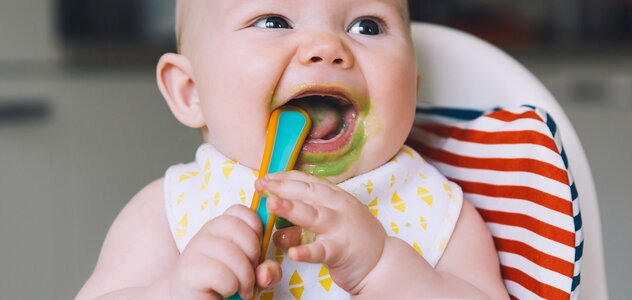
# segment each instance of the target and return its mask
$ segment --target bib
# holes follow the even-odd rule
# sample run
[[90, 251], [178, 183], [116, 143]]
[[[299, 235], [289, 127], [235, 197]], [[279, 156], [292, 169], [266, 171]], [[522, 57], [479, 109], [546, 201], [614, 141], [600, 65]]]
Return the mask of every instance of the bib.
[[[339, 187], [357, 198], [383, 225], [388, 235], [400, 238], [408, 243], [432, 266], [436, 265], [444, 251], [455, 227], [462, 205], [462, 191], [457, 185], [449, 181], [412, 149], [405, 145], [392, 160], [378, 168], [340, 183]], [[221, 214], [232, 205], [241, 204], [249, 207], [254, 191], [254, 182], [258, 176], [257, 172], [227, 158], [210, 144], [203, 144], [197, 149], [195, 162], [171, 166], [166, 172], [164, 184], [166, 216], [179, 252], [183, 251], [190, 240], [206, 222]], [[348, 299], [349, 295], [333, 282], [325, 265], [296, 262], [286, 257], [286, 254], [271, 243], [266, 257], [277, 260], [281, 264], [283, 275], [281, 282], [273, 289], [260, 291], [255, 299]]]

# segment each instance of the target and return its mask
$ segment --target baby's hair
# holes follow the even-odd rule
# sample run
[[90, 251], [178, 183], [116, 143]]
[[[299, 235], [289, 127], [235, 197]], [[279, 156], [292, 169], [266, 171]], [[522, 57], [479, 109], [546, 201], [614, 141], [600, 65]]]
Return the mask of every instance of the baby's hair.
[[[197, 1], [195, 0], [176, 0], [176, 44], [178, 53], [182, 53], [182, 46], [184, 31], [183, 19], [185, 18], [191, 5], [190, 4], [191, 1]], [[404, 13], [403, 17], [405, 22], [408, 24], [410, 23], [410, 16], [409, 5], [407, 0], [404, 1]]]
[[183, 32], [183, 24], [182, 26], [183, 21], [182, 18], [187, 5], [183, 2], [188, 2], [188, 0], [176, 0], [176, 29], [175, 27], [176, 35], [176, 39], [177, 53], [181, 53], [182, 38]]

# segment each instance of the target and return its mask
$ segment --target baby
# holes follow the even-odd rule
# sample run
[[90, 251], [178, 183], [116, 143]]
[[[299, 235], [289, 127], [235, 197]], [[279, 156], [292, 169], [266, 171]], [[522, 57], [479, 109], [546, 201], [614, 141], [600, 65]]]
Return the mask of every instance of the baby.
[[[482, 219], [463, 197], [459, 187], [448, 181], [413, 150], [403, 145], [413, 123], [419, 78], [412, 43], [407, 4], [405, 0], [177, 0], [179, 54], [165, 54], [157, 65], [157, 80], [162, 93], [175, 117], [186, 126], [202, 129], [204, 142], [192, 163], [176, 165], [168, 169], [164, 179], [158, 179], [140, 191], [122, 211], [110, 228], [95, 270], [76, 298], [80, 299], [214, 299], [239, 294], [242, 298], [271, 299], [336, 299], [353, 297], [375, 299], [478, 298], [507, 299], [492, 239]], [[265, 142], [267, 125], [272, 110], [288, 104], [303, 107], [315, 123], [299, 157], [295, 171], [268, 175], [264, 179], [256, 180]], [[259, 263], [262, 227], [257, 215], [248, 208], [253, 192], [269, 195], [267, 209], [297, 225], [276, 231], [266, 262]]]

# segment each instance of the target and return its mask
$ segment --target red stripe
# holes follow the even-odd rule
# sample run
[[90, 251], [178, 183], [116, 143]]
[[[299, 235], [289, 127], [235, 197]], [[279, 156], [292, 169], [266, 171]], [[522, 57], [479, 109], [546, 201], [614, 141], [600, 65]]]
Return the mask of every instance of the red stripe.
[[500, 110], [486, 115], [487, 117], [507, 122], [515, 121], [521, 119], [533, 119], [545, 123], [536, 112], [532, 110], [529, 110], [518, 114], [504, 110]]
[[525, 243], [518, 241], [494, 237], [494, 242], [497, 250], [500, 251], [512, 253], [521, 256], [542, 267], [558, 273], [570, 278], [572, 278], [574, 273], [574, 263], [559, 258], [540, 251]]
[[548, 136], [533, 130], [509, 131], [501, 131], [491, 132], [468, 129], [464, 129], [452, 126], [432, 124], [420, 124], [415, 127], [445, 138], [451, 138], [462, 141], [483, 144], [533, 144], [545, 147], [559, 154], [557, 146], [552, 138]]
[[529, 172], [552, 179], [566, 185], [569, 185], [568, 175], [566, 171], [551, 164], [539, 160], [526, 158], [480, 158], [460, 155], [444, 150], [431, 147], [410, 138], [407, 143], [424, 156], [433, 160], [445, 163], [454, 166], [466, 168], [477, 169], [500, 171]]
[[530, 187], [523, 186], [501, 185], [494, 185], [482, 183], [464, 181], [448, 177], [452, 181], [458, 184], [463, 189], [465, 193], [468, 193], [500, 198], [508, 198], [525, 200], [559, 212], [565, 215], [572, 216], [572, 202], [568, 200], [552, 195]]
[[548, 299], [570, 299], [570, 293], [564, 291], [557, 288], [538, 281], [527, 274], [517, 269], [511, 267], [505, 266], [501, 266], [501, 270], [504, 279], [513, 281], [519, 284], [534, 293], [543, 298]]
[[478, 208], [479, 213], [487, 223], [493, 223], [523, 228], [541, 236], [572, 248], [575, 248], [575, 233], [568, 231], [541, 221], [533, 217], [521, 214], [489, 210]]
[[518, 300], [520, 299], [510, 294], [509, 296], [511, 300]]

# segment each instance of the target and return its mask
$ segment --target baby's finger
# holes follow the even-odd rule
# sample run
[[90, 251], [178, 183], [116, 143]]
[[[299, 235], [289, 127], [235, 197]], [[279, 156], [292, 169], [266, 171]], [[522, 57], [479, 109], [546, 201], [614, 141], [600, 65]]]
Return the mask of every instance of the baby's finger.
[[327, 185], [332, 184], [324, 178], [317, 177], [306, 173], [295, 170], [293, 170], [286, 172], [282, 172], [267, 174], [264, 179], [277, 180], [294, 180], [308, 182], [318, 183]]
[[203, 227], [203, 232], [211, 236], [228, 240], [235, 244], [249, 259], [253, 269], [257, 264], [261, 249], [260, 244], [261, 237], [248, 225], [243, 220], [233, 216], [221, 216]]
[[271, 260], [267, 260], [257, 267], [256, 272], [256, 278], [257, 284], [260, 288], [265, 289], [269, 288], [275, 285], [281, 280], [282, 276], [282, 271], [280, 265], [275, 261]]
[[268, 196], [267, 205], [268, 209], [275, 214], [284, 218], [296, 225], [300, 226], [317, 233], [323, 233], [327, 232], [332, 228], [336, 226], [335, 212], [329, 208], [321, 206], [314, 206], [308, 203], [301, 201], [286, 200], [276, 195]]
[[255, 280], [255, 270], [250, 263], [249, 258], [241, 251], [237, 245], [228, 240], [217, 238], [214, 243], [216, 247], [209, 253], [205, 253], [216, 260], [221, 261], [225, 264], [236, 277], [239, 283], [239, 293], [246, 298], [246, 296], [251, 295], [254, 288]]
[[298, 261], [310, 263], [326, 263], [328, 260], [327, 254], [328, 252], [324, 242], [318, 241], [313, 243], [305, 245], [293, 247], [288, 250], [288, 257], [295, 261]]
[[195, 264], [187, 268], [185, 273], [186, 279], [184, 279], [200, 293], [208, 293], [209, 288], [216, 293], [222, 295], [223, 297], [227, 297], [235, 293], [239, 287], [239, 281], [236, 275], [232, 272], [230, 268], [221, 261], [200, 256], [200, 257], [195, 259]]
[[321, 183], [297, 180], [276, 180], [264, 179], [259, 181], [260, 184], [258, 188], [260, 192], [276, 195], [283, 199], [294, 200], [300, 200], [304, 202], [333, 207], [337, 206], [335, 200], [341, 197], [337, 190]]
[[258, 235], [262, 236], [262, 225], [261, 221], [255, 212], [251, 209], [243, 205], [237, 204], [228, 208], [224, 213], [224, 215], [229, 215], [234, 216], [242, 220], [252, 228]]

